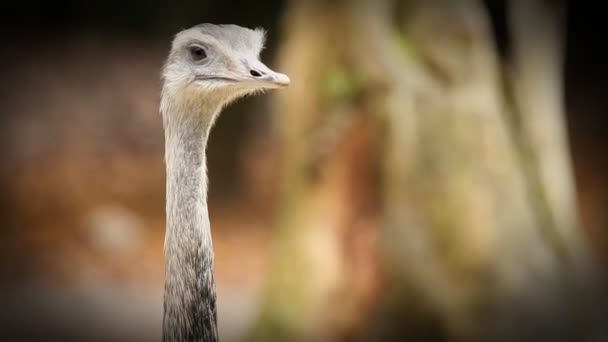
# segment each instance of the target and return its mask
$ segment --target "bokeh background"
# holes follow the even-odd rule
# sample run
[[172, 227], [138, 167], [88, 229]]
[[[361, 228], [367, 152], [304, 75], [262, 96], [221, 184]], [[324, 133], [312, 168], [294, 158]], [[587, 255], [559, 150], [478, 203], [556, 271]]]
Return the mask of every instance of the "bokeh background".
[[224, 341], [400, 341], [475, 341], [604, 340], [604, 280], [608, 250], [607, 68], [600, 5], [573, 1], [279, 1], [184, 1], [177, 3], [157, 0], [147, 2], [101, 1], [56, 3], [6, 2], [0, 6], [3, 15], [0, 50], [0, 211], [2, 220], [0, 298], [0, 340], [148, 341], [160, 339], [163, 282], [164, 194], [163, 134], [159, 112], [160, 71], [174, 33], [201, 22], [228, 23], [268, 29], [267, 47], [261, 57], [268, 65], [291, 76], [292, 86], [287, 90], [242, 100], [226, 109], [213, 129], [209, 144], [210, 214], [216, 252], [220, 334]]

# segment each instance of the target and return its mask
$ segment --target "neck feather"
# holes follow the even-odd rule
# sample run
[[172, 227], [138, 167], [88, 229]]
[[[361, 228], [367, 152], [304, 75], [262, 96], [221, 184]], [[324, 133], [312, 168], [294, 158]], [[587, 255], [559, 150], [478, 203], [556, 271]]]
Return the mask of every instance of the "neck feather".
[[207, 186], [205, 150], [208, 133], [215, 114], [212, 110], [208, 113], [164, 113], [167, 184], [166, 182], [166, 208], [167, 222], [165, 242], [165, 282], [163, 332], [163, 341], [217, 341], [216, 293], [213, 269], [213, 250], [207, 204]]

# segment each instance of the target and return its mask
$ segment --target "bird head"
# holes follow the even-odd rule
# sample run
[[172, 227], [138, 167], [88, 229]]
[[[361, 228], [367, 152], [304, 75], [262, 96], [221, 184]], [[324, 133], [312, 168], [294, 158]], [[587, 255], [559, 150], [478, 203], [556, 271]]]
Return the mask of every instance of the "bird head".
[[281, 88], [289, 85], [290, 79], [286, 75], [273, 71], [260, 61], [259, 55], [264, 46], [265, 38], [265, 32], [261, 29], [250, 29], [234, 25], [224, 25], [202, 24], [179, 32], [174, 38], [169, 56], [163, 71], [163, 102], [167, 102], [167, 97], [174, 99], [181, 105], [201, 105], [214, 106], [218, 108], [241, 96], [269, 89]]

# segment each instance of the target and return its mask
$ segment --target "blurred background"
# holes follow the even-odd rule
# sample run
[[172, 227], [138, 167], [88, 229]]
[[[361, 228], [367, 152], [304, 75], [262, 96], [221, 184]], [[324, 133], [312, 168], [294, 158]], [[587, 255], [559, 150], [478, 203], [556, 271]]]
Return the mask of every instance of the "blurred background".
[[148, 2], [100, 1], [55, 3], [9, 2], [2, 4], [0, 60], [0, 210], [2, 221], [0, 293], [0, 341], [143, 341], [160, 340], [163, 284], [164, 194], [163, 134], [159, 112], [160, 70], [175, 32], [202, 22], [227, 23], [268, 29], [267, 47], [261, 57], [271, 68], [289, 74], [293, 84], [286, 90], [241, 100], [225, 110], [212, 131], [209, 148], [210, 211], [216, 256], [220, 336], [225, 341], [606, 341], [604, 276], [608, 259], [607, 72], [600, 6], [589, 2], [525, 0], [247, 1], [188, 0], [179, 3], [157, 0]]

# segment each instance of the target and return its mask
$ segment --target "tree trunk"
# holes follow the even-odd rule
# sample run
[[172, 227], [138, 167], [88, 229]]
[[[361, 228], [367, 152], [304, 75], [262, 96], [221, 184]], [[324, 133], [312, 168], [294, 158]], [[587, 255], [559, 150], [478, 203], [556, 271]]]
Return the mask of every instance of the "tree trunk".
[[[278, 129], [283, 139], [283, 189], [274, 266], [261, 318], [254, 335], [259, 340], [343, 340], [345, 336], [365, 336], [373, 340], [422, 340], [505, 341], [581, 339], [588, 332], [582, 294], [590, 260], [577, 218], [562, 107], [561, 11], [544, 8], [546, 1], [513, 1], [511, 13], [514, 74], [510, 75], [497, 55], [491, 27], [484, 4], [475, 0], [291, 2], [286, 21], [286, 41], [279, 59], [294, 81], [291, 89], [281, 94], [277, 106]], [[372, 241], [362, 250], [359, 244], [345, 241]], [[380, 283], [377, 279], [376, 260], [383, 276]], [[376, 245], [374, 231], [380, 234]]]
[[362, 316], [367, 294], [375, 285], [375, 244], [377, 205], [374, 189], [375, 139], [374, 121], [365, 102], [366, 95], [351, 57], [352, 46], [356, 43], [356, 38], [350, 34], [348, 14], [343, 11], [345, 2], [310, 1], [292, 1], [285, 20], [287, 38], [280, 54], [280, 68], [286, 71], [294, 81], [290, 88], [278, 95], [276, 120], [282, 148], [282, 189], [276, 228], [276, 245], [271, 273], [260, 320], [253, 333], [253, 341], [308, 341], [331, 340], [345, 332]]

